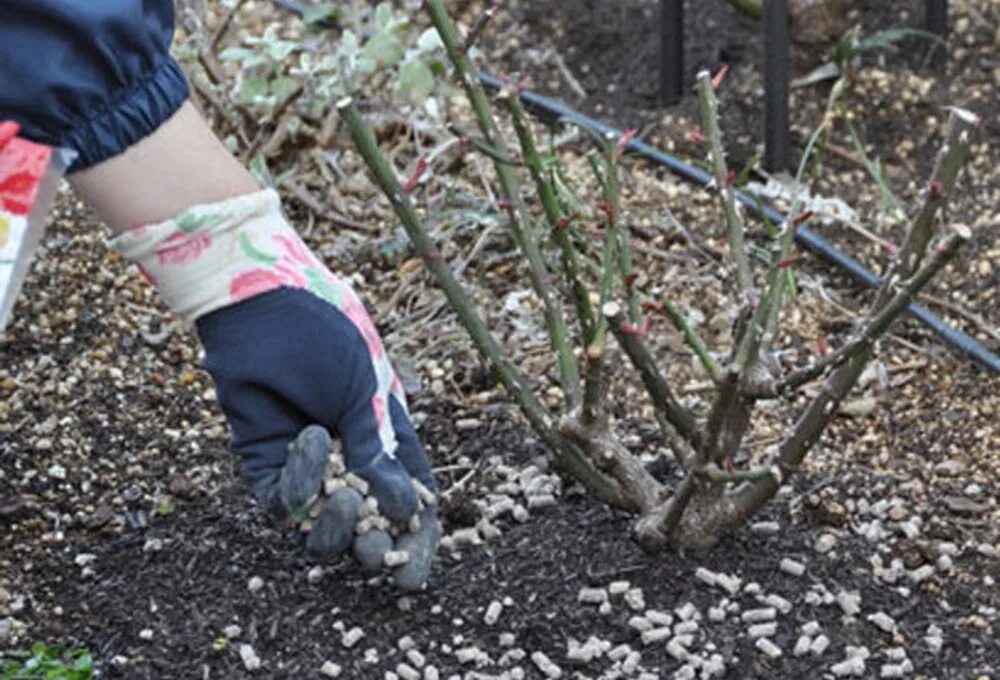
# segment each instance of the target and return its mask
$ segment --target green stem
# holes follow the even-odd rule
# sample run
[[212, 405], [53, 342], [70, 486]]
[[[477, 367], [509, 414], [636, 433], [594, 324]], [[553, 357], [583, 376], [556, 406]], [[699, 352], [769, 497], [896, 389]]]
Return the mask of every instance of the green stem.
[[[494, 161], [494, 167], [500, 184], [502, 197], [507, 201], [513, 238], [523, 251], [528, 267], [529, 278], [536, 294], [542, 300], [545, 319], [551, 345], [557, 356], [561, 382], [568, 405], [573, 406], [574, 398], [580, 391], [580, 375], [569, 338], [569, 331], [559, 302], [549, 281], [549, 272], [539, 249], [537, 237], [521, 195], [519, 183], [515, 170], [506, 163]], [[469, 65], [465, 51], [457, 36], [456, 29], [441, 0], [427, 0], [426, 7], [475, 113], [484, 143], [494, 149], [502, 149], [501, 136], [484, 90]]]
[[720, 369], [718, 365], [709, 353], [707, 347], [685, 318], [673, 304], [665, 300], [662, 304], [663, 309], [674, 325], [682, 334], [686, 342], [698, 358], [714, 382], [719, 383], [721, 374]]
[[628, 500], [622, 498], [618, 485], [594, 468], [581, 451], [552, 427], [553, 416], [535, 396], [527, 382], [506, 357], [503, 349], [491, 334], [445, 260], [440, 255], [414, 209], [407, 194], [401, 188], [393, 170], [379, 148], [373, 133], [362, 117], [355, 103], [348, 97], [338, 103], [337, 108], [348, 127], [355, 145], [390, 202], [414, 246], [445, 295], [449, 303], [480, 353], [491, 365], [496, 376], [516, 402], [530, 423], [567, 471], [595, 492], [605, 501], [618, 506], [628, 505]]

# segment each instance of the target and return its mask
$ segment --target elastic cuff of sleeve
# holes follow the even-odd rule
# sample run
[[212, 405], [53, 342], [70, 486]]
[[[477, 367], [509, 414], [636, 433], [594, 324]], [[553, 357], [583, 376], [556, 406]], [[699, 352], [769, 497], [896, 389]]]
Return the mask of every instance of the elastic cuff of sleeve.
[[73, 149], [79, 154], [70, 171], [82, 170], [119, 154], [156, 130], [179, 109], [189, 96], [189, 87], [180, 66], [172, 58], [168, 58], [132, 88], [124, 91], [111, 103], [110, 107], [92, 116], [70, 131], [60, 142], [60, 146]]

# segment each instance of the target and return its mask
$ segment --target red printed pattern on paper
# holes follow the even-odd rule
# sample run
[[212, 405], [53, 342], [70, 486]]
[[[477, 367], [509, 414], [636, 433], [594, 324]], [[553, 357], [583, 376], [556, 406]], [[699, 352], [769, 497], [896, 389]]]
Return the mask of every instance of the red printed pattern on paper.
[[51, 149], [10, 135], [12, 129], [11, 124], [0, 121], [0, 210], [17, 215], [28, 215], [34, 203], [51, 155]]

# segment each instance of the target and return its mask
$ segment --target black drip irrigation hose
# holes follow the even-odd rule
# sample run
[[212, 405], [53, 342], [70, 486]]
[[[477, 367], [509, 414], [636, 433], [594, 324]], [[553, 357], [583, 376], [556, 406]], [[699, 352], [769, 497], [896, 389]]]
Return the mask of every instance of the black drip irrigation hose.
[[[1000, 375], [1000, 358], [968, 334], [949, 325], [924, 306], [917, 303], [911, 303], [906, 310], [940, 337], [945, 343], [962, 352], [984, 367]], [[795, 240], [802, 247], [846, 272], [858, 281], [869, 287], [879, 286], [882, 280], [852, 257], [839, 251], [826, 239], [804, 224], [797, 228]], [[552, 122], [562, 121], [590, 129], [600, 135], [612, 134], [620, 137], [622, 131], [580, 113], [557, 101], [529, 91], [521, 91], [519, 97], [530, 110]], [[669, 170], [679, 177], [706, 187], [715, 180], [709, 173], [661, 151], [633, 137], [627, 144], [627, 150]], [[750, 212], [779, 225], [786, 217], [772, 207], [743, 191], [736, 191], [736, 197]], [[273, 4], [301, 16], [306, 8], [295, 0], [272, 0]], [[487, 87], [498, 91], [504, 86], [504, 82], [489, 74], [479, 72], [479, 81]], [[331, 21], [326, 27], [337, 27]]]

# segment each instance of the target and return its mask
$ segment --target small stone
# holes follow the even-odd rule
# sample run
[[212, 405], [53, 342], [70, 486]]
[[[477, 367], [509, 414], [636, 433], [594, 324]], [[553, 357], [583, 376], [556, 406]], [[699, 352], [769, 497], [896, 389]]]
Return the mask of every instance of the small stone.
[[798, 639], [793, 649], [793, 656], [799, 657], [807, 654], [810, 650], [812, 639], [807, 635], [802, 634]]
[[690, 652], [676, 639], [671, 639], [666, 648], [667, 653], [677, 661], [684, 662], [691, 656]]
[[812, 637], [818, 634], [821, 629], [820, 625], [817, 621], [813, 620], [801, 626], [801, 630], [804, 635]]
[[530, 514], [527, 508], [520, 504], [515, 504], [515, 505], [511, 512], [513, 519], [519, 523], [526, 523], [530, 518]]
[[145, 542], [142, 549], [143, 553], [152, 553], [159, 552], [161, 549], [162, 551], [163, 543], [162, 539], [158, 538], [148, 538]]
[[836, 602], [846, 616], [852, 617], [857, 615], [860, 611], [861, 598], [859, 593], [849, 593], [845, 591], [840, 591], [836, 596]]
[[769, 594], [762, 599], [763, 603], [776, 609], [783, 614], [787, 614], [791, 612], [792, 608], [792, 603], [788, 600], [776, 594]]
[[906, 507], [900, 504], [892, 506], [888, 512], [889, 519], [899, 522], [906, 518], [908, 514]]
[[602, 588], [594, 588], [584, 587], [579, 591], [578, 598], [578, 602], [585, 604], [601, 604], [608, 601], [608, 592]]
[[654, 624], [645, 616], [632, 616], [628, 621], [627, 625], [634, 630], [640, 633], [644, 633], [654, 628]]
[[683, 620], [689, 620], [694, 618], [698, 615], [698, 611], [694, 604], [690, 602], [687, 602], [675, 610], [679, 617]]
[[261, 667], [262, 663], [252, 646], [246, 643], [238, 645], [238, 652], [244, 666], [247, 671], [253, 671], [257, 670]]
[[322, 580], [324, 575], [324, 571], [322, 567], [317, 565], [308, 570], [307, 577], [307, 582], [311, 585], [316, 585]]
[[755, 645], [756, 648], [767, 656], [773, 659], [778, 658], [782, 656], [782, 650], [770, 640], [765, 637], [763, 637], [756, 640]]
[[773, 636], [777, 631], [777, 624], [772, 622], [752, 625], [748, 629], [748, 635], [751, 639], [755, 639]]
[[472, 646], [456, 649], [454, 654], [458, 663], [465, 665], [475, 663], [482, 657], [483, 653], [478, 647]]
[[816, 656], [822, 656], [829, 647], [831, 643], [829, 638], [825, 635], [821, 634], [814, 639], [810, 647], [810, 651]]
[[658, 643], [664, 641], [672, 636], [672, 630], [668, 627], [663, 627], [659, 628], [654, 628], [640, 634], [643, 645], [647, 645]]
[[235, 624], [231, 624], [226, 626], [223, 630], [223, 634], [226, 638], [231, 640], [237, 638], [241, 635], [242, 631], [241, 627]]
[[330, 678], [336, 678], [340, 676], [342, 672], [342, 667], [332, 661], [327, 660], [323, 663], [319, 671], [321, 675]]
[[833, 534], [825, 533], [819, 536], [814, 545], [814, 550], [821, 554], [825, 554], [831, 551], [837, 545], [837, 539]]
[[898, 664], [884, 664], [880, 670], [880, 678], [903, 678], [909, 673], [912, 667], [912, 664], [904, 663]]
[[620, 580], [611, 582], [608, 586], [608, 591], [611, 596], [616, 596], [625, 594], [631, 588], [629, 581]]
[[671, 614], [657, 610], [651, 609], [645, 612], [644, 616], [656, 627], [673, 625], [673, 617]]
[[697, 676], [697, 672], [693, 665], [685, 664], [676, 670], [672, 676], [672, 680], [695, 680]]
[[799, 577], [803, 575], [805, 571], [805, 565], [797, 561], [790, 558], [783, 558], [780, 563], [779, 568], [784, 572], [794, 576]]
[[741, 620], [748, 623], [755, 623], [775, 620], [777, 612], [775, 608], [767, 608], [752, 609], [744, 611], [741, 615]]
[[933, 576], [935, 569], [934, 565], [924, 565], [909, 572], [909, 577], [912, 583], [918, 584]]
[[894, 619], [884, 612], [880, 611], [868, 616], [867, 620], [883, 631], [891, 634], [895, 632], [896, 628], [896, 623]]
[[554, 680], [562, 677], [562, 670], [555, 664], [541, 651], [537, 651], [531, 654], [531, 660], [541, 673], [546, 677]]
[[508, 632], [504, 632], [499, 635], [498, 643], [502, 647], [511, 647], [515, 644], [516, 640], [516, 636], [512, 633]]
[[390, 568], [398, 567], [402, 565], [407, 564], [410, 560], [410, 555], [408, 551], [404, 550], [391, 550], [393, 551], [386, 552], [383, 557], [383, 563], [385, 567]]
[[405, 655], [408, 661], [416, 668], [423, 668], [426, 663], [426, 657], [421, 652], [414, 648], [406, 650]]
[[643, 591], [639, 588], [633, 588], [625, 592], [624, 599], [629, 608], [635, 611], [642, 611], [646, 609]]
[[674, 627], [673, 631], [675, 635], [682, 635], [697, 632], [699, 629], [699, 625], [696, 621], [690, 620], [679, 623]]
[[484, 623], [489, 626], [493, 626], [498, 621], [503, 609], [503, 605], [498, 601], [492, 601], [488, 607], [484, 615]]
[[345, 648], [350, 648], [357, 644], [364, 636], [364, 631], [359, 627], [355, 626], [342, 635], [342, 643]]
[[265, 585], [264, 581], [261, 577], [257, 576], [253, 576], [248, 580], [247, 585], [248, 590], [252, 593], [256, 593], [260, 591]]
[[143, 629], [138, 633], [138, 637], [142, 640], [149, 641], [153, 639], [154, 634], [152, 630], [147, 628], [148, 629]]
[[760, 521], [752, 524], [750, 528], [752, 532], [765, 535], [776, 535], [780, 530], [780, 526], [778, 522], [774, 521]]
[[935, 655], [939, 654], [944, 644], [943, 632], [938, 626], [931, 624], [928, 628], [924, 640], [930, 652]]
[[723, 657], [719, 654], [715, 653], [706, 661], [702, 664], [701, 671], [701, 680], [708, 680], [715, 677], [721, 677], [725, 674], [726, 668]]
[[438, 669], [434, 666], [428, 666], [424, 668], [423, 675], [423, 680], [439, 680], [440, 676]]
[[721, 607], [711, 607], [708, 611], [708, 618], [711, 622], [718, 623], [724, 621], [726, 617], [725, 609]]
[[395, 671], [400, 680], [421, 680], [421, 673], [407, 664], [402, 662], [397, 665]]
[[836, 677], [860, 677], [864, 675], [866, 667], [864, 659], [859, 657], [852, 657], [831, 666], [830, 670]]

